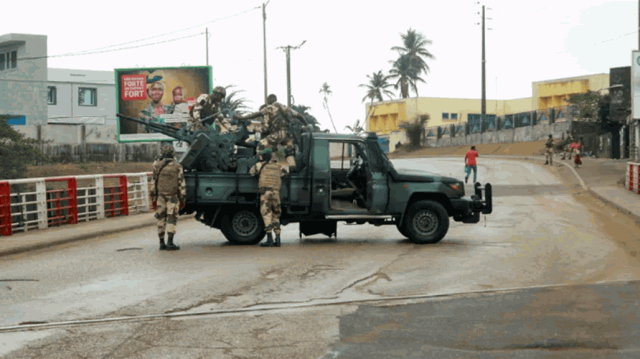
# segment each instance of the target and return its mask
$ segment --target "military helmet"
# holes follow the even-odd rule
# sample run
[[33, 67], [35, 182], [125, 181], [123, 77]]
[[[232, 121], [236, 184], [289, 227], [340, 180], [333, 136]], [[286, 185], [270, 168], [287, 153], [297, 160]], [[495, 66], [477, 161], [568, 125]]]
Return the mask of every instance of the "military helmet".
[[222, 95], [224, 97], [226, 97], [226, 90], [225, 88], [221, 86], [218, 86], [214, 88], [212, 94], [218, 93]]
[[175, 155], [175, 151], [172, 145], [171, 145], [168, 144], [163, 146], [161, 151], [162, 157], [168, 158], [166, 157], [172, 157]]

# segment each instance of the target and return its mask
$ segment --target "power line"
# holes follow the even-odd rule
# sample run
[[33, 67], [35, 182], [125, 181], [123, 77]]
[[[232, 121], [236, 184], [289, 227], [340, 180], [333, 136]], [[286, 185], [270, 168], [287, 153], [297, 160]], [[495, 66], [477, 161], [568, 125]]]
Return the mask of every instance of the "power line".
[[72, 54], [52, 55], [48, 56], [32, 57], [19, 58], [18, 60], [34, 60], [46, 58], [62, 57], [77, 56], [93, 54], [119, 51], [150, 46], [165, 43], [176, 41], [197, 36], [204, 34], [204, 32], [173, 39], [146, 44], [115, 49], [89, 52], [80, 53]]
[[216, 22], [239, 16], [254, 10], [255, 10], [261, 7], [255, 7], [236, 14], [220, 18], [207, 22], [179, 30], [174, 31], [163, 34], [150, 37], [142, 39], [131, 41], [119, 44], [111, 45], [99, 48], [92, 49], [63, 54], [57, 56], [66, 55], [101, 50], [113, 47], [116, 47], [126, 45], [133, 43], [140, 42], [156, 38], [165, 36], [184, 31], [196, 28]]
[[[602, 41], [601, 42], [592, 44], [591, 46], [595, 46], [600, 45], [604, 43], [616, 40], [630, 35], [636, 34], [640, 31], [637, 30], [632, 32], [631, 32], [617, 37]], [[553, 55], [558, 55], [570, 52], [571, 50], [567, 48], [563, 50], [552, 54], [546, 54], [541, 56], [541, 58], [548, 57], [546, 56]]]

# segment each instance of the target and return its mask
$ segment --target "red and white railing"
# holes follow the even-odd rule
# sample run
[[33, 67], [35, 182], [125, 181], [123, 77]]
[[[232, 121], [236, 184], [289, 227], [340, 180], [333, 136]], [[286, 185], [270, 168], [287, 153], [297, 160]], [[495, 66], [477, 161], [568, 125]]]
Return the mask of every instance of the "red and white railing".
[[150, 191], [152, 178], [151, 172], [129, 174], [115, 174], [22, 179], [0, 181], [0, 236], [9, 236], [18, 231], [26, 232], [33, 229], [45, 229], [49, 227], [126, 215], [151, 211]]
[[640, 163], [627, 162], [626, 176], [625, 187], [629, 190], [635, 193], [640, 194]]

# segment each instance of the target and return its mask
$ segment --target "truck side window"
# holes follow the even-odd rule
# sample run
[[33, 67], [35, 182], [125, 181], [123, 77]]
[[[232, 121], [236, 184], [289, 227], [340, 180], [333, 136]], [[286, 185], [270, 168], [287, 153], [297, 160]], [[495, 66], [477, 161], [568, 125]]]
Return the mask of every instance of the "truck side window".
[[370, 148], [369, 149], [369, 160], [371, 167], [372, 172], [384, 172], [383, 160], [380, 156], [380, 155], [376, 149]]

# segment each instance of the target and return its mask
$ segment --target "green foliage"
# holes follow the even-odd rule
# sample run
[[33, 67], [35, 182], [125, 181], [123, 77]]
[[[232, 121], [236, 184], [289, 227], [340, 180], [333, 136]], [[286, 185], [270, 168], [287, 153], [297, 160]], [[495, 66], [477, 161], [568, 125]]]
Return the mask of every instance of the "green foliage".
[[424, 46], [429, 45], [433, 42], [427, 39], [420, 33], [410, 28], [406, 34], [400, 34], [404, 46], [395, 46], [390, 49], [398, 52], [399, 56], [396, 60], [390, 62], [392, 65], [389, 78], [398, 79], [394, 87], [400, 90], [401, 98], [408, 98], [410, 88], [418, 95], [417, 84], [419, 82], [426, 83], [420, 74], [428, 74], [429, 68], [426, 63], [425, 59], [436, 59]]
[[360, 135], [361, 133], [365, 131], [365, 130], [360, 124], [360, 120], [356, 120], [356, 121], [353, 126], [345, 126], [345, 129], [347, 129], [356, 135]]
[[377, 71], [379, 72], [375, 72], [370, 75], [366, 75], [370, 82], [367, 84], [360, 84], [359, 87], [363, 87], [367, 88], [367, 94], [363, 97], [362, 101], [363, 103], [366, 99], [370, 99], [372, 103], [374, 100], [383, 101], [383, 95], [388, 96], [390, 100], [394, 95], [391, 91], [386, 89], [392, 86], [388, 81], [389, 77], [383, 74], [382, 70]]
[[585, 93], [576, 94], [572, 95], [568, 100], [569, 103], [573, 108], [576, 119], [584, 121], [600, 121], [600, 108], [606, 101], [606, 96], [598, 92], [589, 90]]
[[13, 179], [22, 178], [28, 165], [47, 163], [51, 161], [37, 146], [44, 142], [28, 138], [14, 129], [8, 124], [6, 116], [0, 116], [0, 179]]
[[430, 119], [430, 114], [422, 114], [415, 117], [412, 121], [402, 122], [399, 127], [405, 130], [406, 135], [410, 142], [409, 146], [412, 150], [420, 147], [420, 145], [425, 126], [427, 125]]
[[[234, 114], [242, 115], [246, 113], [244, 110], [249, 108], [246, 104], [248, 100], [244, 98], [237, 98], [237, 95], [245, 90], [236, 90], [234, 91], [228, 92], [227, 96], [222, 100], [221, 105], [221, 110], [225, 117], [232, 118]], [[230, 85], [225, 87], [226, 90], [236, 86], [234, 85]]]
[[337, 130], [333, 121], [330, 111], [329, 112], [328, 100], [327, 96], [332, 94], [332, 91], [330, 90], [330, 86], [325, 82], [320, 89], [319, 93], [322, 93], [324, 96], [323, 101], [323, 105], [327, 111], [330, 118], [330, 120], [335, 131], [337, 134]]
[[313, 116], [311, 114], [307, 113], [307, 110], [311, 108], [303, 105], [292, 105], [291, 108], [292, 109], [302, 115], [308, 123], [312, 125], [314, 129], [314, 132], [319, 132], [321, 131], [318, 120]]

